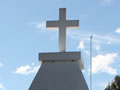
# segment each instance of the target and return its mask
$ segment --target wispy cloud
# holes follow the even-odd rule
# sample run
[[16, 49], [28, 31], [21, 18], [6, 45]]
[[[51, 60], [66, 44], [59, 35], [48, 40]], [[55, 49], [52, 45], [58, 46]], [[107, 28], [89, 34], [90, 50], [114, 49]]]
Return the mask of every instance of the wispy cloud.
[[68, 36], [72, 38], [73, 39], [81, 40], [85, 41], [89, 41], [90, 39], [91, 34], [93, 36], [93, 40], [94, 42], [104, 44], [110, 42], [108, 43], [113, 42], [120, 43], [120, 42], [117, 41], [120, 39], [115, 36], [111, 35], [106, 35], [108, 34], [104, 35], [96, 34], [97, 33], [83, 32], [73, 31], [69, 31], [68, 34]]
[[29, 74], [37, 72], [40, 67], [39, 65], [37, 66], [33, 65], [35, 64], [33, 62], [32, 65], [26, 65], [18, 67], [14, 73], [17, 74], [25, 75], [29, 75]]
[[100, 50], [100, 46], [98, 45], [97, 44], [95, 48], [97, 49], [95, 50]]
[[112, 2], [112, 0], [104, 0], [104, 3], [109, 4], [113, 3]]
[[[49, 30], [46, 28], [46, 22], [44, 21], [41, 22], [41, 23], [37, 23], [37, 24], [35, 24], [35, 26], [39, 31], [44, 31], [44, 32], [47, 31], [47, 32], [50, 31], [50, 32], [55, 32], [58, 31], [56, 28], [55, 30], [52, 30], [53, 29]], [[47, 30], [48, 30], [48, 31]]]
[[44, 20], [43, 22], [36, 24], [36, 28], [40, 30], [45, 30], [46, 28], [46, 22]]
[[117, 69], [116, 69], [111, 66], [115, 61], [116, 56], [117, 58], [117, 53], [107, 53], [109, 54], [102, 55], [100, 54], [92, 58], [92, 66], [93, 64], [92, 69], [93, 74], [94, 73], [103, 72], [107, 73], [111, 75], [117, 74]]
[[84, 41], [80, 41], [80, 42], [77, 48], [80, 49], [78, 48], [82, 49], [85, 49]]
[[97, 87], [106, 88], [109, 82], [110, 81], [106, 81], [105, 80], [101, 81], [98, 81], [100, 82], [96, 81], [95, 84]]
[[120, 28], [117, 28], [116, 31], [116, 33], [120, 33]]
[[105, 45], [116, 44], [120, 44], [120, 39], [119, 41], [120, 36], [111, 35], [107, 35], [106, 33], [106, 35], [102, 35], [93, 33], [88, 33], [90, 32], [85, 33], [76, 31], [70, 31], [67, 33], [69, 34], [67, 35], [73, 39], [79, 40], [80, 42], [77, 48], [80, 46], [81, 41], [84, 41], [87, 45], [90, 41], [90, 37], [92, 34], [93, 38], [93, 41], [92, 39], [93, 43], [93, 46], [96, 47], [96, 50], [100, 50], [101, 49], [101, 45]]
[[5, 90], [5, 88], [1, 82], [0, 85], [0, 90]]
[[0, 67], [3, 67], [3, 65], [0, 61]]
[[46, 22], [45, 21], [42, 21], [38, 22], [28, 22], [27, 24], [34, 27], [36, 29], [40, 31], [45, 31], [46, 29]]

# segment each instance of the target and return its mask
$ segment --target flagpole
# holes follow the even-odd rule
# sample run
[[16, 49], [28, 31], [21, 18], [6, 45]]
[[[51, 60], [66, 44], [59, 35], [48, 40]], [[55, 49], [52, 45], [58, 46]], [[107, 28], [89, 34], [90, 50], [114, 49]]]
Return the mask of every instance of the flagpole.
[[90, 39], [90, 90], [92, 90], [92, 38], [93, 38], [91, 34]]

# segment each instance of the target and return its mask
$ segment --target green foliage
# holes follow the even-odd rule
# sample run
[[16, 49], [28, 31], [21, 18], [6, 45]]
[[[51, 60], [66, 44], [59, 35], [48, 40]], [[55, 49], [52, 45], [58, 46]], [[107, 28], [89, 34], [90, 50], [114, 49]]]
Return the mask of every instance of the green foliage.
[[108, 84], [108, 86], [104, 89], [107, 90], [120, 90], [120, 76], [118, 75], [117, 75], [112, 82]]

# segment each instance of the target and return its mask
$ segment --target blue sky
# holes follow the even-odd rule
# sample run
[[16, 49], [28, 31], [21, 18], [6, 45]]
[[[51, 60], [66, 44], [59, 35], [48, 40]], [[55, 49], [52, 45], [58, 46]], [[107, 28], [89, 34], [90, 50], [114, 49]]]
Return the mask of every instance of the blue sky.
[[34, 78], [37, 71], [40, 66], [40, 62], [38, 60], [38, 52], [58, 52], [58, 30], [46, 30], [45, 25], [46, 20], [58, 20], [59, 8], [67, 8], [67, 19], [80, 19], [80, 29], [67, 30], [67, 51], [81, 51], [84, 59], [85, 70], [83, 72], [89, 87], [89, 66], [90, 62], [89, 57], [89, 39], [90, 35], [93, 35], [93, 60], [92, 58], [93, 64], [93, 90], [103, 90], [107, 83], [113, 80], [114, 76], [120, 74], [120, 17], [120, 0], [1, 0], [0, 3], [0, 90], [27, 90], [31, 83]]

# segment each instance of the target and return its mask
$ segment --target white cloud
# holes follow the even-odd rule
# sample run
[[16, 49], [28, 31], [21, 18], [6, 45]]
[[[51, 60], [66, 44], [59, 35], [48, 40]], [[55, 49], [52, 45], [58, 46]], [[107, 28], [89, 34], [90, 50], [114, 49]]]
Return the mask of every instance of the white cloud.
[[115, 53], [109, 53], [105, 55], [101, 55], [101, 54], [96, 56], [92, 58], [92, 71], [93, 73], [104, 72], [112, 75], [117, 74], [117, 69], [111, 67], [111, 64], [113, 64], [115, 60], [115, 57], [117, 57], [117, 54]]
[[14, 73], [19, 74], [25, 75], [29, 75], [29, 74], [37, 72], [40, 67], [41, 66], [34, 66], [34, 64], [33, 62], [31, 66], [29, 65], [22, 66], [18, 67]]
[[0, 85], [0, 90], [5, 90], [5, 88], [1, 82]]
[[36, 63], [32, 63], [32, 66], [36, 65], [34, 64]]
[[109, 45], [112, 43], [109, 41], [106, 43]]
[[100, 50], [100, 46], [98, 45], [96, 45], [96, 50]]
[[110, 4], [112, 3], [112, 0], [104, 0], [105, 3]]
[[41, 30], [45, 30], [46, 28], [46, 22], [44, 22], [46, 21], [42, 22], [36, 25], [36, 28]]
[[89, 55], [89, 51], [85, 50], [85, 52], [88, 56]]
[[0, 61], [0, 67], [3, 67], [3, 65]]
[[116, 31], [116, 33], [120, 33], [120, 28], [117, 28]]
[[77, 48], [85, 49], [84, 41], [80, 41], [79, 46]]

